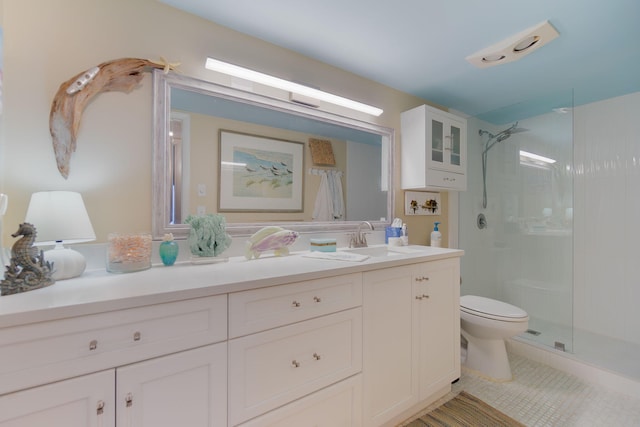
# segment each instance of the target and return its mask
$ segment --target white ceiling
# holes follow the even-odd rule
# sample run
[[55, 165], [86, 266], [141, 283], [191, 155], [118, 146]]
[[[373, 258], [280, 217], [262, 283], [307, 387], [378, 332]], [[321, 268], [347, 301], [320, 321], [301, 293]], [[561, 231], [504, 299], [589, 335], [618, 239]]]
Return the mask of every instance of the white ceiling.
[[[512, 120], [516, 110], [524, 117], [535, 115], [556, 107], [566, 107], [567, 95], [573, 90], [574, 104], [578, 105], [625, 94], [640, 91], [640, 0], [539, 0], [526, 2], [521, 0], [258, 0], [159, 0], [165, 3], [230, 28], [469, 115], [500, 123]], [[468, 56], [546, 20], [561, 34], [558, 38], [518, 61], [483, 69], [476, 68], [464, 59]], [[515, 104], [521, 107], [504, 109]], [[491, 113], [501, 108], [500, 114]]]

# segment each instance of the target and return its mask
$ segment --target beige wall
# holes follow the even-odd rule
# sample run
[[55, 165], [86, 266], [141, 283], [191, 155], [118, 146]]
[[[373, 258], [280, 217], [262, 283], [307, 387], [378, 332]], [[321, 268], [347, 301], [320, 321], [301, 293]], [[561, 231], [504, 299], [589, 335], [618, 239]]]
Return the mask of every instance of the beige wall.
[[[378, 124], [399, 129], [400, 112], [425, 102], [414, 97], [184, 13], [153, 0], [65, 0], [45, 1], [3, 0], [1, 13], [4, 36], [3, 128], [1, 186], [11, 202], [4, 223], [6, 237], [23, 220], [31, 193], [37, 191], [62, 189], [82, 192], [99, 241], [104, 242], [109, 231], [149, 231], [151, 227], [151, 195], [152, 105], [151, 76], [145, 77], [141, 87], [128, 94], [118, 92], [101, 94], [85, 110], [79, 133], [77, 150], [72, 158], [69, 178], [65, 180], [57, 171], [48, 126], [51, 101], [60, 84], [79, 72], [108, 60], [126, 57], [157, 59], [161, 56], [181, 63], [180, 69], [184, 74], [207, 80], [221, 79], [203, 68], [206, 56], [212, 56], [344, 95], [383, 108], [385, 113], [374, 121]], [[425, 243], [434, 217], [426, 218], [408, 218], [412, 243]], [[403, 193], [397, 189], [396, 212], [402, 215]], [[447, 214], [447, 197], [443, 194], [443, 219]], [[352, 117], [372, 121], [370, 116], [349, 113]], [[11, 244], [13, 239], [5, 237], [5, 244]], [[399, 143], [395, 157], [399, 159]]]

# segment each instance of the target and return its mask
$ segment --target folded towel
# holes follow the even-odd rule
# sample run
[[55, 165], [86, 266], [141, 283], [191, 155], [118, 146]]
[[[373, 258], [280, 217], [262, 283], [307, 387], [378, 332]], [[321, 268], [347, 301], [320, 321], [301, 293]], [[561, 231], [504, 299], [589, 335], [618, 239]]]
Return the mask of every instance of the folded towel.
[[361, 262], [369, 258], [369, 255], [364, 255], [346, 252], [319, 252], [315, 251], [301, 255], [304, 257], [321, 259], [336, 260], [342, 261]]

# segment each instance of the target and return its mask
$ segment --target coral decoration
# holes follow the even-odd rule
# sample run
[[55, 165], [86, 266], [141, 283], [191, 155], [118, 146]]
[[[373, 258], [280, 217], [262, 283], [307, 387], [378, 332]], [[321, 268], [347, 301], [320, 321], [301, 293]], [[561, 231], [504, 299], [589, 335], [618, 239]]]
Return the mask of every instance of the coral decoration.
[[202, 216], [197, 216], [189, 215], [184, 221], [191, 226], [187, 241], [188, 241], [192, 255], [202, 257], [214, 257], [219, 255], [230, 246], [232, 239], [226, 232], [226, 221], [223, 215], [217, 214], [209, 214]]

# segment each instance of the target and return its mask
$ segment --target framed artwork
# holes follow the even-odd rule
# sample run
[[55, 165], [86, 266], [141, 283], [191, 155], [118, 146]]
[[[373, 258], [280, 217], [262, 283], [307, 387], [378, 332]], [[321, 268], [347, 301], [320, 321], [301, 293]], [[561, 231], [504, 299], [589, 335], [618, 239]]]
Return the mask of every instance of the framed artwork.
[[221, 129], [219, 141], [219, 157], [220, 161], [219, 174], [218, 211], [236, 212], [241, 211], [264, 212], [303, 212], [304, 143], [283, 140], [229, 131]]
[[441, 213], [440, 194], [433, 192], [405, 191], [405, 215], [411, 216], [416, 215], [440, 215]]

